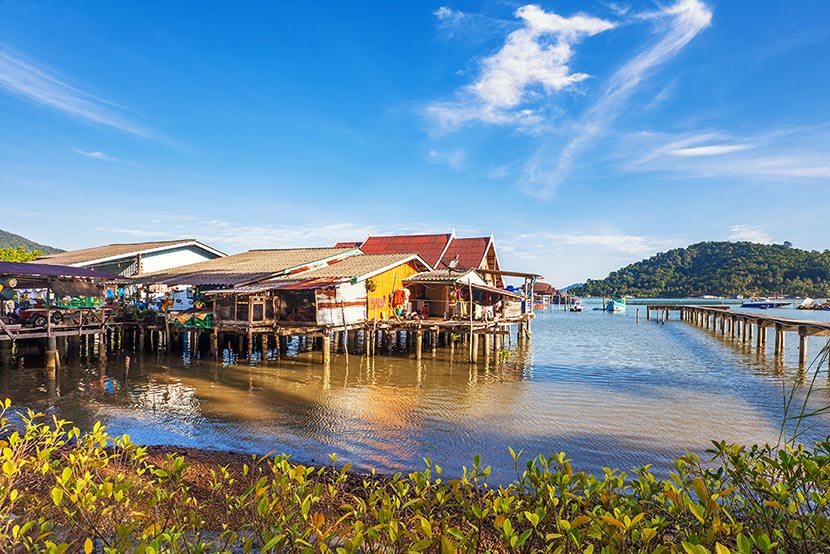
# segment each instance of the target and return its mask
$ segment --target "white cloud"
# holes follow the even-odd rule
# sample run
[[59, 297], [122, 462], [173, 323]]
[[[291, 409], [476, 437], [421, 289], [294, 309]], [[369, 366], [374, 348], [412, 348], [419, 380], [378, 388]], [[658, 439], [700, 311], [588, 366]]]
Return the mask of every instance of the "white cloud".
[[729, 239], [735, 241], [747, 241], [755, 243], [770, 244], [774, 242], [771, 236], [760, 226], [748, 225], [734, 225], [729, 230]]
[[508, 176], [510, 172], [510, 168], [506, 165], [500, 165], [490, 169], [487, 175], [488, 179], [493, 180], [500, 180]]
[[721, 155], [748, 150], [754, 147], [752, 145], [744, 144], [719, 144], [717, 145], [708, 145], [677, 149], [669, 151], [668, 154], [675, 156], [688, 157], [697, 157]]
[[687, 245], [689, 238], [681, 236], [660, 236], [634, 235], [606, 228], [603, 232], [585, 232], [581, 230], [571, 230], [566, 232], [546, 231], [503, 235], [497, 238], [501, 264], [505, 268], [522, 268], [527, 271], [535, 271], [545, 276], [545, 280], [561, 287], [590, 278], [601, 278], [618, 268], [651, 256], [659, 252]]
[[645, 132], [630, 134], [621, 141], [618, 156], [625, 160], [625, 168], [629, 170], [663, 171], [685, 177], [738, 177], [779, 181], [830, 178], [830, 166], [826, 154], [830, 139], [826, 128], [821, 126], [813, 128], [802, 128], [776, 129], [755, 135], [736, 137], [721, 131], [707, 131], [682, 135], [669, 135], [661, 133]]
[[612, 2], [608, 4], [608, 8], [614, 12], [617, 16], [622, 16], [628, 13], [630, 9], [630, 6], [626, 4], [620, 4]]
[[[526, 5], [516, 10], [515, 15], [523, 21], [523, 27], [511, 32], [499, 51], [483, 60], [480, 75], [476, 82], [459, 90], [455, 101], [434, 103], [427, 108], [427, 113], [443, 128], [453, 129], [474, 120], [492, 124], [514, 124], [527, 127], [538, 125], [542, 116], [532, 108], [523, 106], [539, 87], [548, 94], [566, 89], [588, 78], [587, 73], [573, 73], [568, 65], [573, 55], [572, 46], [584, 38], [613, 28], [615, 23], [584, 15], [577, 15], [567, 18], [533, 5]], [[461, 16], [448, 8], [440, 8], [435, 14], [442, 20], [452, 19], [456, 23]]]
[[81, 149], [73, 148], [72, 151], [82, 156], [92, 159], [106, 161], [118, 161], [118, 158], [108, 155], [101, 151], [86, 151]]
[[94, 123], [111, 127], [141, 137], [150, 137], [154, 135], [151, 131], [128, 120], [115, 105], [69, 84], [52, 71], [6, 48], [0, 47], [0, 88], [36, 104], [47, 106], [68, 115]]
[[468, 166], [466, 152], [462, 149], [456, 148], [445, 152], [431, 149], [428, 154], [428, 161], [445, 163], [454, 169], [460, 171]]
[[659, 66], [667, 62], [681, 51], [693, 38], [710, 25], [712, 14], [708, 7], [698, 0], [680, 0], [675, 4], [660, 11], [639, 15], [640, 19], [653, 21], [664, 28], [662, 36], [653, 44], [618, 69], [608, 81], [598, 99], [586, 112], [573, 136], [558, 153], [545, 143], [526, 164], [522, 186], [526, 192], [541, 197], [550, 197], [558, 186], [570, 173], [574, 165], [579, 158], [622, 112], [626, 102], [641, 83]]

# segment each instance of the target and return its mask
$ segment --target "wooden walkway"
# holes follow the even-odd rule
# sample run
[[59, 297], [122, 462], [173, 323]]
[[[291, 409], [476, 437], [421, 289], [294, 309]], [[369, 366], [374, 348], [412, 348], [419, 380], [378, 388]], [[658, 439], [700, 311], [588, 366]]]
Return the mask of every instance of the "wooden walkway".
[[671, 311], [678, 311], [681, 319], [699, 327], [712, 330], [724, 336], [728, 333], [730, 337], [744, 343], [751, 342], [754, 336], [756, 348], [766, 348], [768, 329], [774, 329], [774, 352], [777, 357], [784, 354], [786, 333], [791, 332], [797, 333], [799, 338], [799, 365], [806, 365], [808, 359], [807, 340], [808, 336], [830, 336], [830, 322], [823, 322], [782, 317], [771, 315], [737, 311], [732, 311], [729, 306], [717, 306], [650, 304], [647, 308], [647, 319], [651, 319], [651, 312], [656, 312], [658, 319], [662, 316], [664, 321], [668, 319]]

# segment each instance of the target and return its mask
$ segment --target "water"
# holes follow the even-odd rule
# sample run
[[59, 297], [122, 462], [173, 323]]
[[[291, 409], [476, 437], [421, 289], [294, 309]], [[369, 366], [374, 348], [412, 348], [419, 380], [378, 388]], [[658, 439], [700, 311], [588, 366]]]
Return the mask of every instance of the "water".
[[[428, 352], [420, 362], [404, 354], [367, 358], [336, 356], [328, 372], [320, 364], [320, 352], [306, 352], [258, 366], [217, 364], [207, 360], [134, 358], [126, 377], [123, 358], [112, 357], [107, 368], [79, 365], [64, 368], [55, 381], [41, 368], [0, 371], [0, 395], [13, 398], [16, 408], [28, 407], [71, 420], [84, 430], [101, 420], [112, 434], [128, 433], [137, 443], [190, 446], [254, 453], [285, 452], [301, 462], [327, 463], [330, 452], [361, 469], [389, 472], [423, 469], [425, 456], [454, 476], [478, 454], [493, 467], [494, 482], [506, 482], [515, 476], [508, 446], [531, 455], [566, 451], [577, 468], [595, 472], [606, 466], [628, 469], [650, 462], [662, 474], [685, 449], [701, 452], [715, 439], [747, 443], [776, 442], [783, 415], [783, 386], [797, 385], [797, 396], [803, 397], [811, 372], [797, 369], [797, 341], [791, 333], [783, 362], [715, 334], [672, 319], [663, 324], [645, 320], [645, 306], [640, 306], [640, 323], [635, 323], [636, 306], [630, 305], [623, 315], [591, 310], [600, 304], [587, 301], [585, 313], [540, 312], [532, 325], [533, 338], [527, 351], [511, 346], [509, 359], [481, 356], [476, 368], [465, 362], [465, 348], [457, 348], [454, 359], [442, 348], [435, 359]], [[830, 403], [826, 365], [822, 365], [812, 407]], [[830, 435], [830, 417], [820, 416], [805, 439], [806, 443]], [[769, 314], [830, 321], [830, 313], [769, 310]], [[827, 338], [810, 337], [809, 352], [817, 354]]]

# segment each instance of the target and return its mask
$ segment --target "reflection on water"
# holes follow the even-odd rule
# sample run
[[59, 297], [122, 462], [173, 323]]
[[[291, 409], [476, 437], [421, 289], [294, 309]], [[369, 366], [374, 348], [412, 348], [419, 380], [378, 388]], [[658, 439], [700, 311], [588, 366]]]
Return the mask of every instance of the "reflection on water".
[[[493, 467], [495, 480], [506, 481], [514, 475], [507, 446], [533, 454], [566, 451], [579, 468], [594, 471], [606, 465], [625, 468], [652, 462], [665, 472], [672, 459], [687, 449], [703, 451], [713, 438], [746, 443], [777, 441], [784, 403], [781, 386], [808, 380], [807, 371], [799, 370], [793, 343], [782, 363], [749, 347], [678, 321], [635, 321], [635, 307], [620, 315], [590, 310], [583, 313], [551, 312], [539, 314], [533, 325], [533, 340], [526, 351], [512, 345], [510, 357], [481, 356], [477, 367], [467, 364], [465, 347], [425, 354], [420, 362], [404, 354], [371, 358], [337, 355], [327, 370], [320, 365], [320, 355], [293, 343], [288, 358], [250, 365], [221, 363], [196, 358], [133, 356], [127, 373], [124, 357], [112, 356], [106, 368], [78, 366], [63, 368], [54, 379], [42, 368], [0, 371], [0, 394], [12, 397], [18, 407], [32, 407], [71, 420], [85, 429], [100, 419], [113, 434], [128, 433], [136, 442], [204, 447], [256, 453], [285, 452], [302, 461], [325, 462], [330, 452], [362, 469], [401, 471], [423, 468], [422, 457], [428, 457], [454, 475], [478, 453]], [[806, 440], [814, 440], [830, 433], [830, 419], [822, 416]], [[813, 403], [828, 404], [826, 364]], [[810, 351], [817, 354], [824, 342], [811, 336]]]

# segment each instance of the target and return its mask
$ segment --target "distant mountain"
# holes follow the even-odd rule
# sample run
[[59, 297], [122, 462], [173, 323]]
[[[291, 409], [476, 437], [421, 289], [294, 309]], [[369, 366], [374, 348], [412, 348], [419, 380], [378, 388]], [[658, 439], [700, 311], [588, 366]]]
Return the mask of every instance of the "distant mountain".
[[575, 289], [581, 287], [585, 285], [585, 283], [577, 283], [558, 289], [562, 292], [568, 292], [572, 290], [570, 289]]
[[12, 248], [23, 247], [26, 251], [39, 250], [45, 254], [50, 254], [63, 252], [63, 250], [37, 243], [19, 235], [2, 230], [0, 230], [0, 248]]
[[790, 243], [768, 245], [745, 242], [702, 242], [683, 248], [673, 249], [615, 271], [602, 280], [589, 280], [582, 286], [570, 292], [585, 296], [599, 296], [614, 293], [644, 297], [682, 297], [705, 294], [725, 296], [779, 293], [823, 298], [830, 296], [830, 250], [809, 251], [793, 248]]

